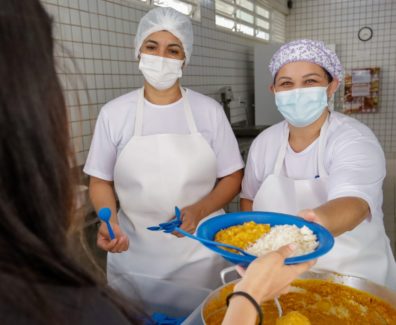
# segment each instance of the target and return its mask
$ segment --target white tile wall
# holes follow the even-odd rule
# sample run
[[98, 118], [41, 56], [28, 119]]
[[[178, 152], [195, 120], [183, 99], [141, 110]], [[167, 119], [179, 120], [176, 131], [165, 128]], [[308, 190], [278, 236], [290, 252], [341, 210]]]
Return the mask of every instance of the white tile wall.
[[[49, 12], [54, 18], [55, 36], [58, 46], [56, 51], [60, 78], [64, 87], [71, 124], [71, 133], [77, 156], [77, 162], [80, 166], [85, 161], [98, 112], [104, 103], [122, 94], [141, 86], [143, 81], [134, 58], [133, 40], [139, 20], [150, 7], [132, 0], [41, 0]], [[183, 85], [219, 100], [216, 90], [226, 85], [231, 85], [236, 99], [240, 99], [250, 106], [253, 96], [253, 49], [254, 41], [217, 29], [214, 22], [214, 0], [201, 1], [201, 21], [194, 21], [194, 48], [190, 65], [185, 69], [182, 81]], [[244, 111], [243, 106], [236, 104], [232, 115], [232, 121], [235, 122], [241, 119]]]
[[[310, 38], [322, 40], [330, 44], [336, 44], [336, 50], [346, 70], [353, 68], [376, 66], [381, 67], [380, 92], [380, 105], [378, 113], [368, 114], [354, 114], [353, 116], [365, 123], [373, 130], [383, 147], [387, 157], [387, 176], [384, 182], [384, 202], [383, 206], [385, 227], [395, 253], [396, 251], [396, 163], [396, 69], [396, 19], [396, 1], [392, 0], [300, 0], [294, 2], [294, 6], [287, 18], [286, 27], [288, 40], [299, 38]], [[370, 26], [373, 30], [373, 38], [366, 42], [360, 41], [357, 36], [358, 30], [364, 26]], [[340, 96], [336, 100], [336, 109], [340, 107]]]

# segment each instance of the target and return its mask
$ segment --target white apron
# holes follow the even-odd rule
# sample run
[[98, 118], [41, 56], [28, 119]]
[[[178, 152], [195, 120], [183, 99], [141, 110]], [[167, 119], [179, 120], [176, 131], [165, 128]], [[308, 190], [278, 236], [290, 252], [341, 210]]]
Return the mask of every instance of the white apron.
[[[181, 88], [186, 118], [191, 134], [159, 134], [142, 136], [144, 97], [144, 89], [139, 89], [134, 135], [119, 155], [115, 166], [114, 177], [115, 189], [120, 202], [118, 218], [120, 226], [129, 238], [129, 250], [122, 253], [109, 253], [107, 268], [109, 283], [119, 282], [120, 277], [129, 279], [133, 277], [172, 281], [202, 288], [216, 288], [221, 284], [219, 272], [227, 265], [220, 256], [216, 255], [196, 241], [186, 238], [179, 238], [171, 234], [150, 231], [145, 228], [165, 222], [174, 216], [175, 205], [182, 208], [198, 201], [212, 191], [216, 181], [216, 157], [208, 143], [197, 130], [189, 104], [183, 89]], [[211, 215], [224, 213], [222, 209]]]
[[[388, 237], [386, 236], [382, 219], [374, 217], [370, 221], [366, 219], [351, 231], [346, 232], [335, 239], [335, 244], [331, 251], [319, 259], [313, 270], [320, 271], [332, 271], [344, 274], [362, 277], [396, 290], [396, 266], [390, 246]], [[280, 175], [284, 160], [288, 143], [289, 134], [287, 130], [275, 164], [274, 172], [265, 179], [255, 197], [253, 203], [253, 211], [269, 211], [296, 215], [301, 210], [315, 208], [328, 201], [327, 179], [328, 175], [324, 167], [325, 138], [328, 125], [328, 119], [321, 129], [318, 146], [317, 158], [319, 178], [303, 180], [296, 180]]]

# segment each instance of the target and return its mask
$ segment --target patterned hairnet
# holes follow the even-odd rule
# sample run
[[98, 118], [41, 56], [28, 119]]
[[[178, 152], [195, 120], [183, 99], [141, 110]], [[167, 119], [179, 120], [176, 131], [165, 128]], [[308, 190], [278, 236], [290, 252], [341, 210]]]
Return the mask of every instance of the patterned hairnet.
[[275, 75], [283, 65], [291, 62], [304, 61], [311, 62], [319, 65], [328, 71], [332, 77], [341, 81], [343, 77], [343, 68], [335, 52], [326, 47], [324, 42], [306, 39], [301, 39], [292, 41], [282, 46], [273, 56], [270, 63], [269, 68], [273, 77], [275, 77]]
[[169, 7], [158, 7], [151, 10], [143, 16], [139, 23], [135, 39], [135, 56], [137, 59], [143, 42], [150, 34], [160, 31], [165, 30], [171, 33], [181, 41], [186, 57], [186, 64], [188, 64], [191, 56], [193, 44], [193, 33], [192, 24], [189, 18], [183, 14]]

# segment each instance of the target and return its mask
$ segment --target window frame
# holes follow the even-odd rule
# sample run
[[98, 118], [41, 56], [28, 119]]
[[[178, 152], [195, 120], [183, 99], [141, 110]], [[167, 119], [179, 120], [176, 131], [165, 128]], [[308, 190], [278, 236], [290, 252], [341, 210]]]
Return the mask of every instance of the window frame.
[[[215, 18], [215, 22], [216, 28], [229, 32], [233, 34], [263, 42], [269, 42], [271, 38], [272, 16], [272, 9], [266, 4], [260, 1], [256, 1], [246, 0], [253, 4], [253, 10], [247, 9], [238, 3], [238, 0], [214, 0]], [[233, 7], [233, 14], [227, 14], [220, 10], [216, 8], [216, 4], [220, 1]], [[226, 27], [219, 24], [216, 21], [218, 17], [220, 17], [234, 22], [234, 26], [231, 28]], [[253, 16], [253, 23], [250, 23], [238, 17], [237, 14], [238, 10], [246, 13]], [[237, 29], [238, 24], [245, 25], [253, 29], [253, 35], [248, 34], [241, 31]], [[268, 17], [263, 16], [257, 12], [257, 8], [263, 9], [268, 12]], [[258, 24], [258, 18], [263, 22], [268, 24], [268, 28]], [[259, 33], [265, 33], [267, 36], [267, 38], [258, 37]]]
[[[190, 15], [186, 15], [186, 14], [178, 10], [181, 13], [189, 17], [194, 21], [200, 22], [201, 20], [201, 15], [200, 0], [176, 0], [178, 1], [192, 6], [192, 10]], [[145, 7], [153, 8], [157, 7], [161, 7], [160, 5], [156, 4], [155, 5], [155, 0], [128, 0], [131, 2], [135, 3], [139, 5], [143, 5]], [[177, 10], [176, 8], [173, 9]]]

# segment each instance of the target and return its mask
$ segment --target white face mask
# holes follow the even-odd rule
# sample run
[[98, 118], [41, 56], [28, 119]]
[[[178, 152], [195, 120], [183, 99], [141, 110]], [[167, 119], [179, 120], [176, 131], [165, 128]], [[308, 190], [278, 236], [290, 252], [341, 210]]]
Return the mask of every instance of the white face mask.
[[308, 87], [306, 88], [299, 88], [275, 93], [275, 101], [279, 111], [290, 124], [296, 127], [304, 127], [311, 124], [317, 120], [328, 105], [327, 92], [327, 87]]
[[143, 73], [145, 79], [150, 85], [159, 90], [164, 90], [169, 88], [173, 86], [176, 82], [182, 75], [182, 68], [184, 60], [165, 58], [161, 56], [152, 55], [144, 54], [140, 54], [139, 70]]

